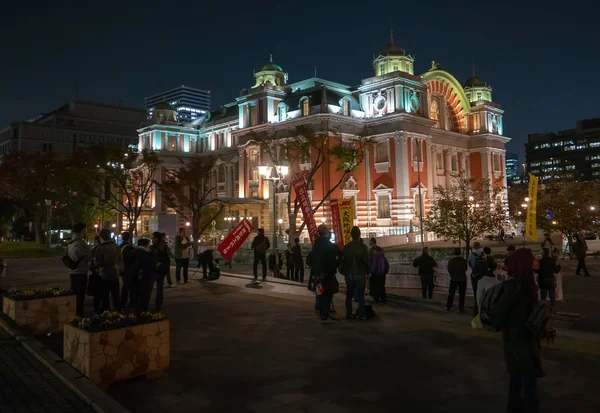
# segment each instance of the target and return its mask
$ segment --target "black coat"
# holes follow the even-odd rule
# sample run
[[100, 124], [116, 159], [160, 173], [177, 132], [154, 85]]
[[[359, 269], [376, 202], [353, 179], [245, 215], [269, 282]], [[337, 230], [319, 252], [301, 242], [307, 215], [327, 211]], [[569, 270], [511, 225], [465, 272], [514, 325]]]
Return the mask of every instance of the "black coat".
[[150, 279], [154, 276], [156, 268], [156, 262], [155, 255], [151, 252], [141, 247], [137, 247], [131, 254], [134, 258], [134, 266], [137, 273], [137, 279]]
[[526, 281], [521, 281], [521, 288], [515, 304], [506, 322], [503, 332], [503, 348], [507, 370], [510, 375], [517, 375], [539, 377], [545, 376], [542, 366], [539, 341], [534, 338], [532, 334], [525, 326], [528, 317], [531, 312], [534, 301], [528, 292], [529, 288]]
[[468, 267], [467, 260], [460, 256], [455, 256], [449, 260], [448, 265], [448, 271], [453, 282], [467, 282], [466, 272]]
[[428, 254], [423, 254], [416, 258], [413, 262], [413, 267], [418, 268], [418, 275], [434, 275], [434, 269], [437, 265], [436, 261]]
[[158, 246], [153, 244], [152, 251], [154, 255], [156, 262], [156, 276], [165, 276], [169, 273], [170, 269], [170, 256], [168, 251], [168, 247], [165, 245]]

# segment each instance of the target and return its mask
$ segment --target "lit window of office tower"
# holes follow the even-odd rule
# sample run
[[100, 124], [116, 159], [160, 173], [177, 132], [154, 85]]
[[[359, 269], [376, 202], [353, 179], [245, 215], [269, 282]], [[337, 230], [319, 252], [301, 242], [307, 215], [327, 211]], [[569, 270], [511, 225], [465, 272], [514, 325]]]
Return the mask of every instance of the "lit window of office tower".
[[156, 105], [160, 103], [169, 103], [177, 112], [177, 117], [179, 122], [187, 123], [191, 123], [199, 118], [203, 118], [211, 109], [211, 92], [182, 85], [181, 86], [167, 91], [156, 94], [146, 98], [146, 104], [148, 112], [148, 119], [152, 118], [153, 112]]

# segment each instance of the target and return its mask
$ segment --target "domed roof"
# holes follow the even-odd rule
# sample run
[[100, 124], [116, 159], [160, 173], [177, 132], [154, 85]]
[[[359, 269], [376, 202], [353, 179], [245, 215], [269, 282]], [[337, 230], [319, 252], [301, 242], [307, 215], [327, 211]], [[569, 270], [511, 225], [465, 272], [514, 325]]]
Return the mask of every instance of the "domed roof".
[[484, 87], [488, 86], [487, 83], [478, 77], [474, 75], [475, 76], [472, 76], [468, 79], [467, 80], [464, 85], [466, 87]]
[[383, 56], [404, 56], [405, 54], [405, 50], [396, 44], [392, 38], [382, 53]]
[[273, 60], [272, 55], [270, 55], [270, 62], [262, 66], [261, 71], [278, 71], [283, 72], [283, 71], [282, 67], [274, 63]]

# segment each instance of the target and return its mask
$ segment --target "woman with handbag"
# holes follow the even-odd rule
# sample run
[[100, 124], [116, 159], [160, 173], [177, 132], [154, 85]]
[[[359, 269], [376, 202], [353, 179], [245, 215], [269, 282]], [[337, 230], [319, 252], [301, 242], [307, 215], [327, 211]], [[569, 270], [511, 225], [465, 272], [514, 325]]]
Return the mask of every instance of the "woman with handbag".
[[543, 256], [539, 262], [538, 277], [538, 283], [540, 290], [541, 301], [545, 301], [548, 295], [550, 298], [551, 306], [554, 312], [555, 307], [556, 293], [555, 294], [556, 284], [556, 278], [555, 274], [559, 273], [561, 269], [556, 263], [552, 256], [549, 248], [543, 248]]

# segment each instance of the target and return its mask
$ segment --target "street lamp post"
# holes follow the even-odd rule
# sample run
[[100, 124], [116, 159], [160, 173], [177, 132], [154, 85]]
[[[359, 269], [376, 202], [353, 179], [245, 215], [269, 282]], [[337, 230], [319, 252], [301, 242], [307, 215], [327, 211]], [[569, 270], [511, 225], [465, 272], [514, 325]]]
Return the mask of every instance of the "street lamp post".
[[45, 242], [46, 246], [46, 250], [50, 248], [51, 227], [52, 205], [52, 201], [47, 199], [46, 198], [45, 203], [47, 209], [46, 230], [46, 238]]
[[[277, 211], [276, 188], [277, 182], [282, 181], [286, 176], [289, 170], [288, 166], [282, 165], [277, 165], [273, 168], [272, 166], [262, 165], [258, 167], [259, 173], [264, 179], [270, 181], [272, 184], [272, 191], [271, 195], [273, 199], [273, 218], [272, 222], [273, 226], [273, 250], [274, 252], [278, 245], [276, 226], [277, 222]], [[275, 169], [275, 177], [271, 176], [274, 168]]]

